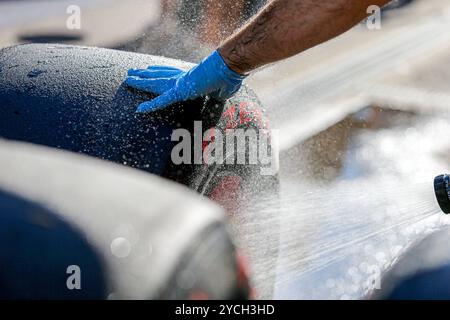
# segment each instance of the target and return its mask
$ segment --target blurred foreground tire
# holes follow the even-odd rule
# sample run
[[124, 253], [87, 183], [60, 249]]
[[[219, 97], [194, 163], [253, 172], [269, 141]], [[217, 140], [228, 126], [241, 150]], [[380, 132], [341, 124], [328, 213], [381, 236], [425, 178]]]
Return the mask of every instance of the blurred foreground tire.
[[183, 187], [163, 179], [134, 170], [62, 151], [20, 143], [13, 143], [0, 140], [0, 298], [5, 299], [236, 299], [247, 298], [249, 293], [248, 283], [225, 225], [223, 212], [218, 206]]

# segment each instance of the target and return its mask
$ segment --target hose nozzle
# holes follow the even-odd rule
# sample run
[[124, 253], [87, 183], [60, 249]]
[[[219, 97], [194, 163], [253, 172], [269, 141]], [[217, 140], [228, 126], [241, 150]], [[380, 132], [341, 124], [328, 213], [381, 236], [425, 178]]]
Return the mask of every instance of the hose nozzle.
[[439, 205], [441, 209], [444, 213], [449, 214], [450, 212], [450, 175], [446, 174], [445, 174], [437, 176], [434, 180], [434, 188], [436, 197]]

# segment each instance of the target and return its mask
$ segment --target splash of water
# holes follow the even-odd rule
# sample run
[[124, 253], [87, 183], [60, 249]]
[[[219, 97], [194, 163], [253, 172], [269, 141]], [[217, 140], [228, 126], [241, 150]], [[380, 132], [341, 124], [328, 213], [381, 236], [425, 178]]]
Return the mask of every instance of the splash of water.
[[393, 181], [374, 184], [369, 181], [345, 182], [332, 187], [306, 191], [297, 185], [287, 185], [279, 197], [266, 197], [252, 203], [245, 216], [239, 223], [240, 243], [248, 252], [253, 263], [254, 280], [257, 288], [263, 291], [262, 295], [267, 296], [271, 287], [268, 283], [275, 282], [275, 298], [301, 298], [305, 299], [320, 298], [361, 298], [371, 290], [376, 290], [380, 275], [395, 262], [396, 258], [412, 244], [448, 222], [437, 206], [432, 189], [429, 182], [403, 186]]
[[347, 180], [342, 176], [321, 187], [305, 181], [282, 179], [280, 195], [263, 195], [246, 206], [245, 213], [237, 218], [239, 244], [245, 248], [253, 264], [254, 282], [264, 297], [270, 297], [269, 291], [273, 289], [275, 298], [300, 299], [351, 299], [362, 298], [372, 291], [379, 289], [380, 277], [409, 247], [427, 235], [450, 222], [448, 217], [442, 214], [435, 199], [432, 182], [434, 175], [444, 168], [445, 164], [436, 160], [437, 150], [447, 150], [448, 142], [438, 137], [449, 130], [448, 122], [437, 119], [412, 123], [409, 129], [395, 127], [378, 131], [365, 131], [352, 138], [357, 147], [352, 150], [350, 165], [363, 168], [361, 176]]

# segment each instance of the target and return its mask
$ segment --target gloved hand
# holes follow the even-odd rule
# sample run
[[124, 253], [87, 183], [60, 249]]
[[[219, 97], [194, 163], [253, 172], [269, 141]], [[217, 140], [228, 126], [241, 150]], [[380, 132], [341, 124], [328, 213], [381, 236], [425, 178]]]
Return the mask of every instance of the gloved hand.
[[128, 76], [126, 82], [131, 87], [148, 92], [159, 94], [157, 98], [139, 105], [136, 112], [149, 112], [162, 109], [174, 103], [182, 101], [191, 100], [209, 94], [214, 98], [220, 100], [224, 100], [230, 97], [239, 90], [243, 80], [246, 76], [237, 73], [228, 67], [218, 52], [214, 51], [210, 56], [205, 59], [199, 64], [188, 71], [184, 71], [180, 69], [168, 66], [151, 66], [146, 69], [132, 69], [128, 71]]

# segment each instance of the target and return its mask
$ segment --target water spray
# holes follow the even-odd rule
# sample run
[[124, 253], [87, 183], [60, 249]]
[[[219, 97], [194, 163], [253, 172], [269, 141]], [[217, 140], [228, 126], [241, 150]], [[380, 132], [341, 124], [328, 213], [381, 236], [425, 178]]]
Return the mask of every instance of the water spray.
[[437, 176], [434, 180], [434, 188], [436, 197], [438, 202], [441, 209], [444, 213], [449, 214], [450, 212], [450, 175], [446, 174], [445, 174]]

